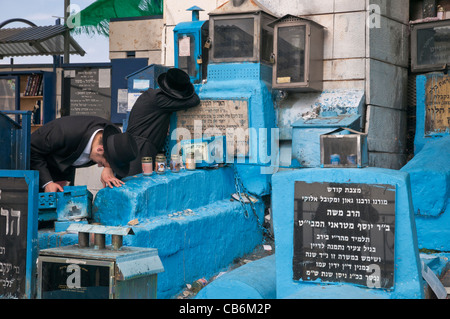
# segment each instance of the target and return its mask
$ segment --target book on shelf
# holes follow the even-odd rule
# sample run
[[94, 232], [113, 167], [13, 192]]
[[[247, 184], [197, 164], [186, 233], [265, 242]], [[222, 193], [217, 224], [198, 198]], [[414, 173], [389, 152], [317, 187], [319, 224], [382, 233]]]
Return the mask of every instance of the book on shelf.
[[37, 96], [42, 95], [42, 82], [43, 77], [42, 74], [33, 74], [28, 76], [27, 83], [24, 93], [24, 96]]
[[29, 90], [31, 83], [31, 76], [28, 76], [27, 81], [26, 87], [24, 91], [24, 96], [28, 96], [29, 94]]

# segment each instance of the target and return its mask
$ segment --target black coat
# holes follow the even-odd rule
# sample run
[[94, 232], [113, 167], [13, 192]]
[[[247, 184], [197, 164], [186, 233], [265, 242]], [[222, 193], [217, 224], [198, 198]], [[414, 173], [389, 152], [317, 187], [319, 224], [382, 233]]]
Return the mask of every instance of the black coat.
[[[107, 120], [94, 116], [68, 116], [59, 118], [48, 123], [36, 130], [31, 136], [31, 154], [30, 169], [39, 171], [39, 183], [41, 187], [50, 181], [59, 181], [68, 180], [73, 185], [75, 174], [75, 169], [72, 165], [82, 153], [93, 133], [98, 129], [103, 129], [105, 126], [114, 124]], [[97, 164], [91, 161], [79, 167], [87, 167]]]
[[128, 175], [134, 175], [142, 172], [141, 157], [150, 156], [154, 161], [157, 153], [161, 151], [164, 146], [166, 136], [167, 136], [170, 123], [170, 117], [173, 112], [190, 108], [198, 105], [201, 101], [196, 93], [190, 99], [179, 99], [171, 98], [159, 89], [149, 89], [141, 94], [135, 103], [130, 113], [128, 121], [127, 132], [134, 136], [138, 146], [139, 154], [135, 160], [130, 163], [130, 170]]

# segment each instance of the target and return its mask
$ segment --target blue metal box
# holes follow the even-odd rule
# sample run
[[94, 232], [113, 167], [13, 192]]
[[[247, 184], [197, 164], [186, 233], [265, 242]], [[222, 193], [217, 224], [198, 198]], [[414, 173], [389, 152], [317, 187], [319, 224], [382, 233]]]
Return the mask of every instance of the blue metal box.
[[199, 21], [199, 11], [204, 11], [204, 10], [196, 6], [187, 9], [187, 11], [192, 11], [192, 21], [178, 23], [173, 30], [174, 38], [175, 67], [183, 70], [190, 76], [191, 82], [195, 84], [200, 83], [206, 78], [208, 61], [208, 47], [207, 43], [209, 34], [209, 21]]
[[[59, 299], [63, 298], [70, 299], [155, 299], [157, 292], [157, 274], [164, 271], [157, 249], [122, 246], [123, 235], [135, 235], [130, 227], [116, 227], [110, 226], [73, 224], [66, 231], [71, 232], [78, 232], [78, 244], [41, 250], [38, 261], [38, 298], [47, 299]], [[106, 235], [111, 236], [112, 245], [106, 247], [105, 240]], [[95, 246], [90, 245], [89, 241], [90, 235], [94, 235]]]
[[298, 161], [302, 167], [321, 167], [321, 162], [320, 158], [321, 150], [321, 135], [329, 133], [341, 127], [357, 130], [359, 129], [360, 115], [354, 114], [341, 114], [343, 115], [328, 116], [324, 116], [313, 118], [300, 119], [292, 124], [292, 157]]
[[38, 207], [39, 209], [38, 216], [39, 221], [49, 221], [54, 220], [63, 221], [76, 220], [84, 218], [91, 218], [93, 194], [87, 189], [87, 186], [65, 186], [63, 192], [59, 192], [39, 193], [39, 203]]
[[57, 218], [57, 212], [56, 214], [57, 206], [57, 193], [53, 192], [49, 192], [47, 193], [39, 193], [38, 206], [38, 220], [41, 221], [47, 221], [56, 220]]
[[57, 192], [57, 219], [60, 221], [67, 220], [71, 220], [85, 218], [90, 218], [92, 210], [92, 202], [93, 196], [91, 192], [87, 189], [87, 186], [65, 186], [63, 192]]

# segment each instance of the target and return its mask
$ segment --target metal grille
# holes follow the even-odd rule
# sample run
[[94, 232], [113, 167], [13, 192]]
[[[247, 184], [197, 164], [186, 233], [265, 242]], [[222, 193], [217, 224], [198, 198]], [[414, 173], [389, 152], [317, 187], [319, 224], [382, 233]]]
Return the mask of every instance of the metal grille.
[[416, 75], [410, 73], [408, 77], [407, 96], [407, 123], [406, 146], [406, 150], [407, 160], [410, 160], [414, 155], [414, 142], [416, 127]]

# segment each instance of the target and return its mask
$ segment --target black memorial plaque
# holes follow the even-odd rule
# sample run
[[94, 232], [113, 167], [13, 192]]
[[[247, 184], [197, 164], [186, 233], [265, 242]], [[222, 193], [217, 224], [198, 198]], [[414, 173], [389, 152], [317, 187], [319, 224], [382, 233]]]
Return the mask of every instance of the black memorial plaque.
[[23, 298], [26, 293], [26, 279], [27, 245], [28, 192], [28, 186], [24, 178], [6, 177], [1, 177], [0, 180], [0, 298]]
[[395, 191], [395, 186], [382, 184], [330, 183], [309, 183], [298, 181], [295, 184], [294, 209], [294, 234], [293, 279], [304, 281], [351, 283], [372, 288], [392, 289], [394, 283]]
[[64, 103], [61, 111], [63, 116], [70, 115], [81, 115], [98, 116], [109, 120], [111, 117], [111, 92], [110, 79], [106, 76], [102, 76], [103, 74], [107, 75], [110, 69], [94, 68], [86, 68], [88, 69], [66, 70], [64, 72]]

